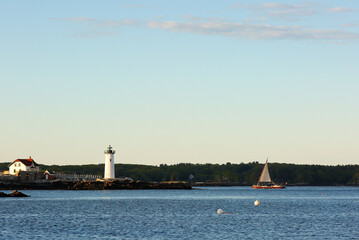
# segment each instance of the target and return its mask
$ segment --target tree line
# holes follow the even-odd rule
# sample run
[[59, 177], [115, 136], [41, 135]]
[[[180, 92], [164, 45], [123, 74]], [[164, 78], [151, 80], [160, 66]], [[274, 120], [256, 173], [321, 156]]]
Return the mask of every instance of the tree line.
[[[115, 171], [116, 177], [129, 177], [135, 180], [160, 182], [163, 181], [181, 181], [202, 182], [233, 183], [246, 185], [255, 184], [258, 180], [264, 165], [257, 162], [234, 164], [229, 162], [225, 164], [199, 164], [183, 163], [172, 165], [162, 164], [158, 166], [129, 164], [115, 164]], [[269, 169], [272, 180], [277, 183], [286, 183], [290, 185], [359, 185], [359, 165], [339, 165], [335, 166], [313, 165], [302, 165], [279, 163], [269, 163]], [[104, 164], [94, 164], [90, 165], [40, 165], [41, 170], [51, 170], [58, 173], [73, 174], [82, 174], [103, 175], [104, 169]], [[0, 171], [8, 170], [8, 163], [0, 163]]]

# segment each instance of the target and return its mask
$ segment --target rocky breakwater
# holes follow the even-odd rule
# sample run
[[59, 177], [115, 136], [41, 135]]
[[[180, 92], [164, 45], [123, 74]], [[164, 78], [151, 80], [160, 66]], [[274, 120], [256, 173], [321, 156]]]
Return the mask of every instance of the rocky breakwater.
[[0, 198], [7, 197], [29, 197], [29, 196], [23, 193], [19, 192], [16, 190], [15, 189], [12, 193], [8, 194], [1, 192], [0, 193]]
[[37, 183], [18, 183], [4, 184], [0, 184], [0, 189], [5, 190], [13, 189], [34, 190], [121, 190], [121, 189], [125, 190], [148, 189], [193, 189], [187, 182], [176, 181], [166, 182], [144, 182], [140, 181], [120, 180], [114, 179], [112, 180], [84, 181], [53, 181]]
[[156, 183], [152, 182], [132, 181], [110, 180], [100, 181], [93, 182], [85, 181], [77, 182], [73, 185], [69, 185], [67, 189], [70, 190], [115, 190], [124, 189], [128, 190], [145, 189], [193, 189], [188, 183], [184, 182], [164, 182]]

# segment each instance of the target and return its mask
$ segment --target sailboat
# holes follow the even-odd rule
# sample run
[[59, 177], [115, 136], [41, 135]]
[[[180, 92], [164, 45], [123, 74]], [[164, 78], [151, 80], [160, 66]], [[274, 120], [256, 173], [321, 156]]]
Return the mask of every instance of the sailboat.
[[264, 166], [263, 170], [259, 179], [256, 185], [252, 185], [253, 188], [256, 189], [282, 189], [286, 187], [283, 185], [278, 185], [272, 182], [272, 180], [271, 180], [268, 168], [268, 159], [267, 159]]

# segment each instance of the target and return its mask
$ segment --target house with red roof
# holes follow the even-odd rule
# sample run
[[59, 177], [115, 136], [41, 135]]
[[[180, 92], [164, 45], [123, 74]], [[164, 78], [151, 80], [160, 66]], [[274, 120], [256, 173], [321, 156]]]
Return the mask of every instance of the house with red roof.
[[39, 165], [30, 157], [27, 159], [17, 159], [12, 162], [9, 166], [9, 174], [12, 175], [19, 175], [17, 174], [21, 171], [25, 171], [38, 172], [39, 170]]

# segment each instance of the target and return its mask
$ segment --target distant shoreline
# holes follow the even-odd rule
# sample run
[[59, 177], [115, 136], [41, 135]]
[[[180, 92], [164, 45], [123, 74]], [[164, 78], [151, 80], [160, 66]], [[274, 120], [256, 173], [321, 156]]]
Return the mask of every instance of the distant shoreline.
[[[115, 176], [122, 178], [128, 178], [145, 182], [182, 181], [188, 181], [193, 185], [196, 183], [202, 183], [202, 185], [247, 186], [257, 183], [264, 165], [258, 162], [234, 164], [229, 162], [225, 164], [198, 164], [184, 163], [173, 165], [162, 164], [158, 166], [127, 164], [115, 164]], [[280, 184], [287, 183], [287, 186], [359, 186], [359, 165], [345, 165], [331, 166], [309, 165], [281, 164], [282, 163], [270, 163], [269, 170], [273, 182]], [[86, 177], [77, 179], [87, 179], [86, 175], [99, 176], [103, 177], [104, 168], [104, 164], [91, 165], [66, 165], [62, 166], [52, 165], [40, 165], [41, 171], [49, 170], [56, 175], [83, 175]], [[0, 163], [0, 169], [8, 170], [8, 164]], [[44, 175], [37, 178], [45, 179]]]
[[[186, 182], [172, 181], [174, 182], [163, 182], [157, 183], [153, 182], [131, 181], [126, 181], [110, 180], [112, 181], [102, 182], [80, 181], [57, 181], [37, 183], [32, 182], [14, 182], [8, 183], [0, 182], [0, 190], [167, 190], [190, 190], [195, 189], [199, 187], [250, 187], [253, 185], [245, 184], [230, 184], [228, 183], [224, 184], [218, 183], [196, 184], [190, 184]], [[286, 187], [352, 187], [359, 187], [359, 185], [317, 185], [291, 184]]]

